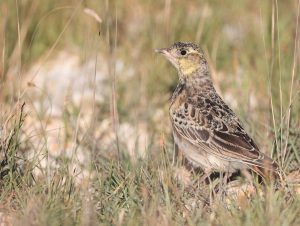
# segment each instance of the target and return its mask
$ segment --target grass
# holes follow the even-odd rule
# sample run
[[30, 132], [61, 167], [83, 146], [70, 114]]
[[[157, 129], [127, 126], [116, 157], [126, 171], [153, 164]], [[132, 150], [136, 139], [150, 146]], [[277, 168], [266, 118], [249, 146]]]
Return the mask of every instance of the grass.
[[[42, 2], [16, 1], [1, 1], [0, 44], [1, 51], [0, 78], [0, 223], [7, 225], [251, 225], [299, 225], [300, 204], [299, 195], [300, 133], [299, 108], [299, 1], [284, 1], [191, 1], [169, 0], [156, 2], [131, 0], [96, 1], [48, 1]], [[292, 199], [285, 189], [274, 190], [271, 186], [259, 187], [258, 192], [238, 195], [234, 187], [223, 187], [230, 195], [214, 194], [209, 186], [190, 186], [200, 175], [196, 173], [191, 173], [172, 162], [173, 144], [168, 116], [168, 100], [177, 81], [175, 70], [152, 52], [154, 48], [167, 46], [178, 39], [200, 43], [208, 57], [214, 81], [219, 92], [240, 117], [249, 133], [253, 136], [263, 151], [276, 159], [287, 177]], [[76, 76], [68, 77], [67, 65]]]

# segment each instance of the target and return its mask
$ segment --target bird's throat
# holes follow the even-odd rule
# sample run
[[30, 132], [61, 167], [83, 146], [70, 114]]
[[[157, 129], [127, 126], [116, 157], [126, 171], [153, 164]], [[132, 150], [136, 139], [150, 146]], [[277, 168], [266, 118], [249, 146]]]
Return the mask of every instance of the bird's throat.
[[185, 77], [187, 77], [196, 73], [199, 69], [200, 68], [198, 62], [197, 64], [193, 62], [189, 61], [183, 61], [179, 62], [180, 66], [179, 64], [180, 73]]

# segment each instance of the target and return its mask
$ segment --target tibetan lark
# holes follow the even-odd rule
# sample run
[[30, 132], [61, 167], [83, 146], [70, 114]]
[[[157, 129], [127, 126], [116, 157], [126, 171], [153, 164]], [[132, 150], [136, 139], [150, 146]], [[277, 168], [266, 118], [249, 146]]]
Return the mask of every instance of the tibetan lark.
[[213, 85], [209, 70], [207, 61], [202, 50], [196, 45], [192, 43], [177, 42], [168, 48], [157, 49], [156, 51], [166, 57], [173, 65], [177, 69], [179, 77], [179, 82], [172, 96], [169, 111], [171, 119], [175, 144], [184, 157], [195, 168], [202, 168], [207, 178], [212, 172], [229, 173], [240, 171], [244, 172], [250, 170], [265, 179], [276, 176], [278, 172], [278, 166], [272, 159], [261, 152], [253, 140], [245, 131], [236, 115], [228, 106], [217, 93]]

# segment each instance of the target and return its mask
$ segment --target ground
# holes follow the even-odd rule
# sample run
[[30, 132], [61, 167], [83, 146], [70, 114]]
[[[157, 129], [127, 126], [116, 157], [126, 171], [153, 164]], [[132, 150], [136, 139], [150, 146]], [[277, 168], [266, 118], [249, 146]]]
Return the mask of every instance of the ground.
[[[300, 203], [299, 197], [300, 187], [299, 165], [300, 161], [299, 81], [299, 2], [294, 0], [284, 1], [183, 1], [179, 0], [151, 1], [126, 0], [98, 1], [83, 0], [23, 1], [3, 0], [0, 4], [0, 46], [1, 50], [0, 83], [0, 225], [284, 225], [299, 225]], [[173, 142], [168, 114], [169, 100], [178, 78], [174, 68], [154, 53], [154, 49], [169, 46], [176, 41], [191, 41], [199, 44], [206, 54], [217, 91], [240, 118], [248, 132], [263, 151], [278, 161], [288, 187], [276, 189], [271, 185], [262, 186], [253, 181], [254, 185], [240, 178], [226, 185], [218, 185], [218, 179], [207, 185], [196, 183], [202, 172], [191, 172], [173, 160]]]

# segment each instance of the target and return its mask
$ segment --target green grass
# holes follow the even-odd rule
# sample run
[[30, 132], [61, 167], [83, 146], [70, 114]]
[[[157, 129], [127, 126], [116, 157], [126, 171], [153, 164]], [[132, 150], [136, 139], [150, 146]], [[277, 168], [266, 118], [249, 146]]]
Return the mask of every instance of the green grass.
[[[1, 51], [0, 82], [0, 224], [11, 225], [272, 225], [299, 225], [300, 203], [299, 195], [300, 133], [299, 70], [298, 1], [183, 1], [179, 0], [167, 1], [110, 0], [104, 1], [5, 1], [0, 1], [0, 47]], [[224, 196], [216, 194], [208, 186], [196, 187], [191, 193], [187, 182], [180, 177], [194, 181], [200, 176], [196, 173], [188, 173], [172, 163], [173, 144], [168, 116], [168, 100], [177, 82], [176, 70], [155, 54], [152, 49], [167, 46], [178, 40], [198, 42], [208, 57], [214, 82], [226, 101], [240, 117], [249, 133], [253, 136], [263, 151], [277, 159], [288, 178], [292, 199], [285, 188], [275, 191], [271, 186], [259, 187], [257, 194], [237, 198], [233, 195]], [[77, 102], [70, 98], [75, 91], [70, 89], [67, 96], [62, 95], [63, 105], [59, 106], [61, 113], [58, 117], [50, 114], [56, 104], [48, 104], [57, 93], [51, 93], [52, 83], [46, 83], [47, 92], [36, 79], [44, 77], [61, 50], [72, 56], [78, 56], [81, 69], [77, 79], [87, 78], [93, 93], [90, 99]], [[94, 10], [101, 19], [101, 24], [92, 15], [85, 12], [85, 7]], [[40, 67], [38, 72], [30, 70], [37, 62]], [[62, 77], [65, 65], [66, 59], [61, 64]], [[147, 143], [142, 139], [147, 134]]]

